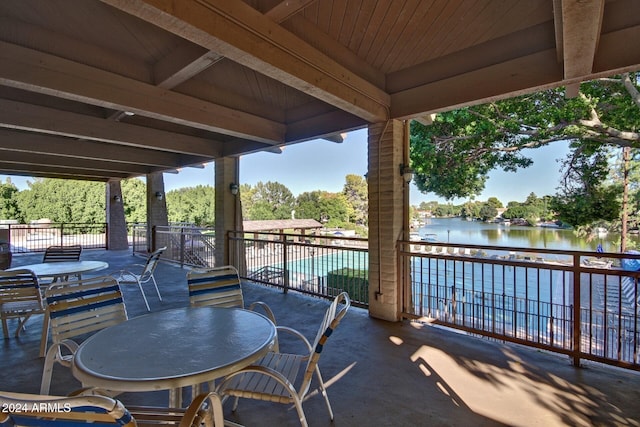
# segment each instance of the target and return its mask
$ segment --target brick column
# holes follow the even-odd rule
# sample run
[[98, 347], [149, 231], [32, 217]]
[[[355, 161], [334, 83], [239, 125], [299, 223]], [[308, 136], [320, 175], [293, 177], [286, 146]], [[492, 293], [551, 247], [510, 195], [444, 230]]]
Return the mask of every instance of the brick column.
[[166, 196], [164, 187], [163, 172], [154, 172], [156, 173], [147, 174], [146, 179], [147, 201], [147, 234], [148, 238], [147, 249], [150, 253], [158, 248], [153, 247], [152, 236], [153, 227], [158, 226], [168, 226], [168, 217], [166, 203]]
[[123, 200], [120, 180], [109, 180], [106, 186], [106, 213], [107, 231], [106, 242], [108, 250], [124, 250], [128, 249], [127, 225], [124, 213]]
[[373, 317], [391, 321], [400, 321], [401, 305], [401, 285], [399, 278], [397, 241], [403, 237], [404, 182], [400, 174], [400, 167], [404, 159], [403, 145], [404, 139], [404, 127], [402, 121], [392, 120], [388, 122], [370, 125], [368, 129], [368, 172], [367, 176], [369, 205], [369, 313]]

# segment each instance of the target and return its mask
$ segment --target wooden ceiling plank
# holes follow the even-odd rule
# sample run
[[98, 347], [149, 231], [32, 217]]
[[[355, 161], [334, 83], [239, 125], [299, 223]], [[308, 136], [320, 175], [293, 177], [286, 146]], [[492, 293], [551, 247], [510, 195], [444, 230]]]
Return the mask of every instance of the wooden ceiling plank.
[[222, 59], [222, 56], [194, 44], [188, 43], [188, 45], [175, 49], [168, 55], [154, 65], [154, 76], [156, 86], [167, 89], [171, 89], [177, 86], [203, 71]]
[[5, 129], [0, 129], [0, 150], [7, 151], [21, 151], [41, 154], [51, 156], [71, 157], [81, 159], [100, 159], [109, 162], [116, 162], [143, 165], [162, 168], [174, 168], [182, 166], [185, 161], [192, 162], [199, 161], [200, 157], [177, 156], [168, 152], [143, 149], [135, 147], [122, 146], [92, 141], [71, 139], [58, 136], [42, 134], [35, 134]]
[[114, 121], [109, 121], [99, 118], [8, 100], [0, 99], [0, 127], [18, 129], [33, 132], [51, 134], [137, 147], [154, 149], [171, 152], [216, 158], [220, 155], [222, 143], [216, 141], [180, 134]]
[[130, 111], [137, 114], [170, 122], [234, 136], [274, 143], [282, 143], [284, 132], [284, 125], [252, 115], [181, 94], [78, 63], [11, 44], [0, 42], [0, 84], [123, 111]]
[[309, 5], [317, 1], [318, 0], [282, 0], [268, 11], [264, 15], [268, 17], [274, 21], [274, 22], [281, 23], [287, 20], [293, 16], [301, 12], [305, 8]]
[[384, 91], [347, 69], [280, 26], [242, 1], [216, 0], [186, 0], [179, 2], [168, 0], [101, 0], [108, 4], [220, 54], [247, 67], [306, 93], [345, 111], [349, 111], [371, 122], [378, 122], [388, 119], [389, 97]]
[[60, 167], [44, 165], [40, 165], [36, 171], [33, 165], [5, 162], [0, 159], [0, 173], [10, 175], [26, 175], [36, 177], [88, 180], [107, 180], [113, 178], [118, 178], [125, 179], [134, 177], [139, 175], [134, 175], [123, 173], [106, 172], [96, 171], [87, 168], [67, 167]]
[[84, 168], [92, 171], [133, 175], [142, 175], [162, 169], [147, 166], [97, 160], [80, 159], [65, 157], [45, 155], [35, 153], [19, 152], [2, 150], [2, 161], [27, 165], [31, 165], [37, 169], [42, 166], [47, 166], [63, 168]]
[[570, 79], [587, 76], [592, 72], [594, 59], [598, 44], [602, 25], [605, 0], [562, 0], [562, 33], [563, 51], [564, 79]]

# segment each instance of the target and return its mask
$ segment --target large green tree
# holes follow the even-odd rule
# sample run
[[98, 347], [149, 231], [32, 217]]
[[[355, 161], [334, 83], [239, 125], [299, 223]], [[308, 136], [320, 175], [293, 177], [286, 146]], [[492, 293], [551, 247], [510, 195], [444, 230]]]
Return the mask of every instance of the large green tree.
[[602, 207], [606, 206], [620, 215], [620, 205], [612, 205], [612, 197], [621, 198], [621, 187], [611, 189], [607, 176], [611, 169], [611, 150], [627, 147], [636, 150], [640, 145], [640, 116], [639, 73], [627, 73], [617, 77], [600, 79], [582, 83], [577, 97], [567, 99], [563, 88], [552, 89], [495, 102], [437, 114], [429, 127], [413, 121], [411, 128], [411, 160], [418, 188], [424, 192], [433, 192], [448, 199], [475, 195], [483, 190], [489, 171], [499, 168], [510, 172], [531, 165], [532, 160], [525, 155], [527, 149], [535, 148], [559, 141], [569, 141], [571, 151], [564, 164], [564, 178], [555, 206], [560, 211], [580, 200], [582, 206], [579, 213], [564, 216], [578, 225], [603, 216], [612, 217], [614, 212], [603, 212]]
[[296, 217], [301, 218], [310, 218], [318, 220], [328, 227], [345, 227], [349, 222], [350, 213], [352, 210], [346, 197], [343, 193], [332, 193], [324, 191], [313, 191], [300, 194], [296, 200]]
[[468, 197], [482, 191], [489, 172], [497, 168], [512, 171], [531, 165], [532, 160], [524, 154], [523, 149], [540, 147], [556, 141], [569, 141], [573, 143], [573, 151], [581, 150], [585, 143], [622, 147], [626, 146], [637, 147], [639, 143], [640, 100], [636, 73], [628, 73], [616, 78], [603, 79], [582, 83], [579, 96], [567, 99], [562, 88], [552, 89], [509, 99], [437, 114], [431, 125], [426, 126], [414, 121], [411, 125], [411, 160], [418, 188], [424, 192], [433, 192], [445, 198]]
[[343, 193], [350, 206], [350, 210], [349, 217], [350, 221], [358, 225], [366, 226], [368, 223], [368, 187], [367, 182], [363, 176], [354, 174], [350, 174], [345, 176], [345, 184], [343, 189]]
[[0, 184], [0, 219], [11, 219], [21, 221], [21, 218], [17, 203], [16, 196], [18, 193], [18, 188], [11, 182], [10, 178], [7, 178], [5, 183]]
[[199, 185], [195, 187], [189, 187], [173, 190], [167, 193], [167, 203], [168, 217], [170, 222], [183, 222], [195, 224], [199, 226], [212, 225], [215, 223], [215, 193], [214, 188], [210, 186]]
[[281, 183], [269, 181], [268, 183], [258, 182], [255, 187], [249, 189], [243, 185], [240, 192], [245, 191], [242, 201], [244, 206], [244, 218], [251, 220], [261, 220], [284, 219], [290, 218], [294, 209], [295, 198], [289, 189]]

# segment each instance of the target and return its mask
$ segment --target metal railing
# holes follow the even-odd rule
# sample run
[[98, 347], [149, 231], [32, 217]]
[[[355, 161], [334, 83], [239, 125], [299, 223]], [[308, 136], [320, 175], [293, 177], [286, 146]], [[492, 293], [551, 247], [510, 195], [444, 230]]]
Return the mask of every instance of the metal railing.
[[625, 258], [637, 258], [637, 255], [562, 251], [518, 248], [428, 244], [401, 241], [400, 265], [408, 271], [411, 279], [404, 287], [404, 311], [406, 317], [417, 318], [480, 335], [518, 343], [569, 355], [577, 365], [580, 359], [587, 359], [640, 371], [638, 350], [640, 349], [639, 294], [637, 285], [640, 272], [615, 267]]
[[[325, 236], [271, 233], [264, 232], [254, 233], [230, 232], [229, 237], [230, 253], [237, 258], [232, 263], [239, 267], [241, 276], [250, 280], [284, 289], [285, 292], [290, 289], [318, 296], [331, 298], [343, 291], [348, 291], [353, 304], [363, 307], [368, 306], [368, 251], [366, 239], [341, 237], [329, 235]], [[244, 251], [245, 266], [237, 261]]]
[[48, 246], [63, 245], [80, 245], [84, 248], [89, 249], [106, 248], [107, 223], [36, 223], [32, 224], [0, 224], [0, 236], [10, 244], [11, 252], [16, 253], [43, 252]]
[[[162, 255], [163, 260], [174, 262], [182, 266], [213, 267], [215, 263], [215, 235], [213, 229], [196, 227], [188, 224], [173, 224], [168, 226], [156, 226], [152, 229], [150, 238], [152, 242], [151, 249], [153, 250], [163, 247], [167, 248]], [[133, 238], [133, 252], [145, 255], [148, 254], [148, 241], [146, 224], [135, 224], [131, 227]]]

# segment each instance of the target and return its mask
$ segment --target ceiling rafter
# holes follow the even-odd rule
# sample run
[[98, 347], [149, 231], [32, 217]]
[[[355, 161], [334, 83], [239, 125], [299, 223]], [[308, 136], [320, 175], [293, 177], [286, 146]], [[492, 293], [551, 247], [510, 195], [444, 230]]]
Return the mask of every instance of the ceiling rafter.
[[128, 111], [141, 115], [173, 123], [186, 125], [209, 131], [266, 142], [281, 143], [284, 137], [284, 125], [249, 114], [171, 91], [51, 55], [7, 43], [0, 42], [0, 62], [4, 63], [0, 70], [0, 84], [87, 103], [117, 110]]
[[390, 99], [386, 92], [355, 74], [284, 29], [267, 17], [244, 3], [225, 0], [186, 0], [179, 2], [167, 0], [101, 0], [110, 5], [160, 27], [252, 69], [371, 122], [383, 121], [389, 118]]

